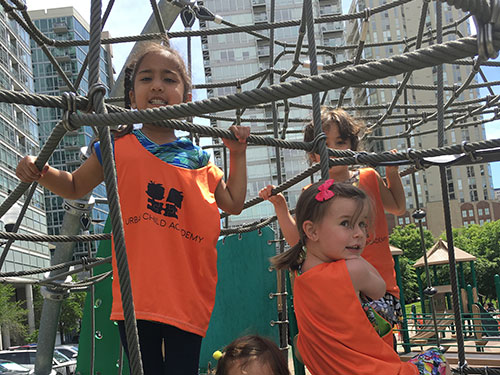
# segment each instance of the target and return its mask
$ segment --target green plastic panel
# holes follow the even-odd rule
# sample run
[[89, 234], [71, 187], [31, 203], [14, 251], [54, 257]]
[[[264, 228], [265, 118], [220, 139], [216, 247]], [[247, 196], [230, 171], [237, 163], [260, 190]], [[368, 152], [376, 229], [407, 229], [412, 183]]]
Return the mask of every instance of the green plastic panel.
[[276, 293], [276, 272], [269, 270], [269, 258], [275, 255], [274, 231], [267, 227], [262, 229], [260, 233], [256, 231], [248, 233], [226, 237], [224, 241], [219, 241], [217, 246], [218, 252], [218, 281], [215, 304], [207, 335], [203, 341], [200, 359], [200, 369], [203, 374], [206, 370], [209, 362], [214, 369], [216, 362], [212, 357], [213, 352], [221, 349], [237, 337], [247, 334], [260, 334], [272, 340], [279, 346], [279, 325], [271, 326], [271, 321], [276, 321], [278, 316], [276, 298], [269, 298], [270, 293]]

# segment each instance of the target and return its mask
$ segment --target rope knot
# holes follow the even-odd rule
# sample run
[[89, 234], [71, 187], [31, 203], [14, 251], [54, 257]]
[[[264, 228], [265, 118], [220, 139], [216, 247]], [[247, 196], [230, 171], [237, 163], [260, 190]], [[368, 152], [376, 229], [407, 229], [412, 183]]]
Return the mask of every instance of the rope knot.
[[90, 88], [87, 96], [89, 101], [86, 110], [86, 112], [90, 112], [93, 110], [98, 113], [96, 106], [100, 101], [101, 103], [106, 93], [106, 87], [101, 83], [94, 83]]
[[422, 164], [421, 161], [421, 159], [416, 155], [416, 151], [414, 149], [410, 148], [408, 148], [407, 153], [408, 159], [412, 161], [415, 165], [415, 167], [417, 170], [421, 170], [425, 169]]
[[325, 133], [323, 131], [316, 136], [312, 142], [312, 147], [311, 152], [319, 154], [319, 143], [321, 140], [325, 140], [327, 138]]
[[475, 153], [469, 142], [465, 141], [463, 141], [461, 145], [462, 152], [468, 156], [470, 158], [471, 162], [476, 162], [482, 159], [482, 157], [478, 157]]
[[63, 127], [69, 132], [76, 130], [80, 127], [78, 126], [72, 125], [70, 121], [70, 117], [72, 113], [76, 112], [76, 93], [72, 92], [64, 92], [62, 95], [63, 100], [67, 101], [66, 102], [67, 108], [63, 116], [62, 121]]

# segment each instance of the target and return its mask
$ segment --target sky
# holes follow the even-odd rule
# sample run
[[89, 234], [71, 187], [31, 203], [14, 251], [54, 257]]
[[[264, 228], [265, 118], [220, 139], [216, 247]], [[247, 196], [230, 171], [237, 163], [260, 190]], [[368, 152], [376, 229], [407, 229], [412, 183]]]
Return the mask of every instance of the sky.
[[[112, 37], [136, 35], [140, 34], [151, 13], [151, 9], [150, 2], [145, 0], [119, 0], [114, 3], [113, 8], [107, 21], [104, 29], [110, 32]], [[67, 6], [73, 6], [89, 23], [90, 19], [90, 0], [27, 0], [28, 10], [43, 9]], [[113, 64], [116, 72], [119, 73], [134, 43], [113, 44]], [[487, 139], [500, 138], [500, 121], [496, 121], [485, 125]], [[493, 67], [484, 67], [483, 71], [489, 81], [500, 80], [500, 69]], [[500, 162], [491, 163], [493, 175], [493, 183], [495, 188], [500, 188]], [[199, 83], [204, 82], [203, 69], [193, 69], [193, 83]], [[201, 61], [201, 48], [195, 48], [199, 43], [199, 38], [193, 38], [193, 52], [197, 51], [197, 55], [193, 56], [193, 61]], [[173, 39], [172, 44], [176, 49], [185, 54], [186, 49], [185, 45], [185, 41], [178, 39]], [[171, 31], [180, 31], [185, 29], [179, 19], [174, 24]], [[205, 92], [195, 92], [193, 94], [193, 100], [201, 99], [205, 97]], [[347, 13], [350, 5], [350, 1], [343, 1], [343, 12]], [[106, 8], [108, 1], [104, 0], [102, 2], [103, 11]], [[487, 95], [486, 90], [482, 90], [482, 94]], [[500, 61], [499, 57], [496, 61]]]

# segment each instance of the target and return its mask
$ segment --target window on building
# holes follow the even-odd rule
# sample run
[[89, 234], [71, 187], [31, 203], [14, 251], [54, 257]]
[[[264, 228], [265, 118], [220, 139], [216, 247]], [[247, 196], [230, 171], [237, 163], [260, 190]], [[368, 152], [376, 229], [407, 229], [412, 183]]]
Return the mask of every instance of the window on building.
[[483, 215], [483, 209], [479, 208], [478, 208], [478, 215], [481, 216]]
[[469, 217], [473, 217], [474, 216], [473, 209], [471, 209], [467, 212], [469, 212]]
[[486, 215], [490, 215], [490, 213], [489, 208], [484, 208], [484, 214]]
[[464, 217], [464, 218], [468, 216], [467, 214], [467, 210], [462, 210], [462, 217]]
[[405, 224], [410, 224], [410, 218], [409, 217], [405, 217]]

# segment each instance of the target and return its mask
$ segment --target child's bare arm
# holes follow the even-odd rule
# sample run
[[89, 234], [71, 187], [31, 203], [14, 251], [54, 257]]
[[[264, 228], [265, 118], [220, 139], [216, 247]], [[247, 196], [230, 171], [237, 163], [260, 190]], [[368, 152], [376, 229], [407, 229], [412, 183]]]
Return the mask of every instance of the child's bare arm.
[[[382, 201], [385, 210], [395, 215], [402, 215], [406, 210], [406, 199], [404, 190], [397, 166], [386, 166], [386, 175], [387, 185], [377, 172], [377, 176], [379, 184], [379, 188]], [[395, 150], [391, 151], [395, 153]]]
[[276, 186], [272, 185], [268, 185], [268, 186], [260, 190], [259, 195], [263, 200], [269, 200], [273, 204], [278, 220], [281, 229], [286, 240], [290, 246], [293, 246], [299, 242], [299, 233], [296, 226], [296, 222], [292, 215], [290, 215], [286, 201], [284, 196], [280, 193], [276, 195], [271, 195], [271, 191]]
[[221, 180], [215, 191], [215, 196], [218, 207], [224, 211], [231, 214], [238, 214], [242, 211], [246, 195], [247, 184], [246, 161], [246, 148], [247, 146], [246, 139], [250, 133], [250, 127], [234, 126], [230, 128], [238, 139], [238, 141], [223, 139], [224, 144], [230, 149], [230, 170], [227, 182]]
[[32, 156], [27, 156], [20, 161], [16, 170], [16, 174], [21, 181], [30, 183], [34, 181], [38, 181], [43, 186], [54, 193], [66, 199], [77, 199], [82, 197], [89, 192], [103, 180], [103, 169], [94, 152], [77, 170], [71, 173], [53, 168], [46, 164], [41, 172], [36, 168], [35, 163], [36, 158]]
[[386, 284], [376, 269], [362, 257], [346, 260], [347, 269], [350, 275], [353, 286], [356, 291], [361, 293], [374, 300], [382, 298], [385, 294], [386, 290]]

